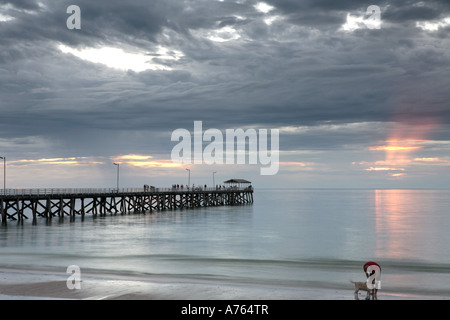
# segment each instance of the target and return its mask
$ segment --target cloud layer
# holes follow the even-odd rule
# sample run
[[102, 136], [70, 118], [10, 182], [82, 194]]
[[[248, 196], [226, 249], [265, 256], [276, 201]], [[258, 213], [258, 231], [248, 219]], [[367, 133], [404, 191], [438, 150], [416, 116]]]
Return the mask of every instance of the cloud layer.
[[[220, 1], [192, 0], [76, 1], [81, 10], [81, 30], [69, 30], [66, 26], [68, 1], [0, 0], [0, 151], [15, 161], [74, 157], [111, 158], [132, 154], [150, 156], [165, 163], [169, 160], [172, 147], [169, 134], [178, 127], [193, 130], [193, 121], [201, 119], [205, 128], [280, 128], [281, 162], [285, 164], [277, 177], [271, 177], [279, 184], [292, 184], [292, 174], [308, 186], [357, 186], [371, 180], [374, 186], [392, 185], [390, 170], [369, 170], [375, 163], [389, 158], [385, 151], [369, 149], [384, 144], [390, 139], [412, 139], [429, 141], [410, 159], [440, 159], [427, 175], [423, 165], [431, 161], [410, 162], [418, 170], [406, 169], [404, 179], [417, 173], [415, 185], [433, 185], [432, 181], [448, 168], [450, 108], [450, 49], [449, 30], [450, 4], [445, 1], [376, 1], [381, 10], [381, 22], [379, 30], [364, 27], [367, 6], [358, 1], [292, 0], [270, 1]], [[102, 48], [113, 48], [124, 52], [107, 63], [108, 53], [102, 53]], [[342, 30], [349, 16], [361, 19], [350, 31]], [[149, 69], [123, 70], [138, 60]], [[95, 53], [92, 59], [86, 58], [86, 49]], [[438, 179], [434, 185], [441, 187], [447, 183]], [[345, 179], [345, 173], [362, 179]], [[262, 184], [272, 184], [265, 179]]]

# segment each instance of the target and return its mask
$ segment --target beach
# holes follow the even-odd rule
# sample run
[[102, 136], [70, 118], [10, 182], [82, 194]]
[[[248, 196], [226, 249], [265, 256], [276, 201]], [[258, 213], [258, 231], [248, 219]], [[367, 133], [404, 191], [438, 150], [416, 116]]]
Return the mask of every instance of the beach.
[[[69, 289], [67, 285], [68, 274], [54, 274], [42, 271], [33, 271], [0, 269], [0, 300], [93, 300], [222, 300], [250, 300], [254, 301], [265, 300], [365, 300], [366, 292], [360, 292], [356, 299], [353, 291], [353, 287], [350, 282], [347, 288], [331, 288], [280, 286], [267, 284], [243, 283], [202, 279], [171, 278], [149, 277], [145, 279], [138, 277], [115, 275], [83, 274], [80, 289]], [[378, 294], [378, 300], [449, 300], [450, 296], [430, 293], [384, 292], [380, 290]]]

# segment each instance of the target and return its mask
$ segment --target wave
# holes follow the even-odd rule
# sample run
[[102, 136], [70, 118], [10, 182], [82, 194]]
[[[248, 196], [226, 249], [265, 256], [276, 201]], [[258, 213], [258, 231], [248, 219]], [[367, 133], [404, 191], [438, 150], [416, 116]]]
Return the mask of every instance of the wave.
[[[366, 261], [341, 259], [320, 258], [296, 259], [272, 259], [250, 258], [214, 257], [187, 255], [171, 254], [150, 254], [138, 255], [135, 254], [131, 255], [123, 255], [119, 257], [122, 259], [152, 259], [164, 261], [205, 263], [210, 264], [225, 264], [248, 265], [262, 265], [287, 266], [301, 268], [315, 268], [323, 270], [346, 270], [354, 268], [362, 270], [362, 267]], [[440, 263], [409, 260], [405, 261], [389, 260], [376, 260], [381, 265], [383, 272], [386, 271], [391, 273], [408, 271], [415, 272], [422, 272], [445, 273], [450, 272], [450, 264], [446, 263]], [[120, 258], [112, 256], [104, 256], [101, 258]]]

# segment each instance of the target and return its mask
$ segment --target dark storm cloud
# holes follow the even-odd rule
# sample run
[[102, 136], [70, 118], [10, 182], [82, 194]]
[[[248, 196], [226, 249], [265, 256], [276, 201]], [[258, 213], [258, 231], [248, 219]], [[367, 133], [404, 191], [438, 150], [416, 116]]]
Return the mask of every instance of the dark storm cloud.
[[448, 16], [450, 8], [449, 2], [444, 0], [416, 1], [395, 0], [383, 1], [378, 0], [366, 2], [358, 0], [331, 1], [327, 0], [306, 0], [302, 1], [292, 0], [268, 0], [267, 2], [274, 6], [289, 17], [291, 22], [307, 25], [313, 25], [317, 27], [338, 27], [345, 22], [345, 13], [365, 13], [368, 6], [373, 5], [379, 6], [382, 10], [383, 20], [398, 23], [413, 22], [425, 20], [428, 21], [437, 19]]
[[401, 23], [405, 22], [428, 21], [444, 18], [448, 15], [450, 8], [448, 1], [432, 0], [430, 1], [413, 1], [409, 2], [399, 1], [385, 2], [385, 4], [389, 6], [383, 15], [386, 20], [392, 22]]
[[17, 9], [34, 10], [32, 11], [39, 9], [39, 4], [38, 6], [37, 1], [31, 0], [16, 0], [12, 1], [8, 0], [0, 0], [0, 5], [10, 5], [15, 8]]
[[78, 1], [77, 5], [81, 8], [83, 28], [76, 34], [65, 28], [67, 16], [66, 9], [74, 1], [43, 1], [41, 6], [34, 6], [26, 10], [15, 10], [16, 4], [14, 0], [11, 4], [15, 8], [6, 12], [16, 19], [4, 25], [0, 30], [2, 39], [14, 41], [18, 40], [34, 42], [48, 40], [79, 46], [89, 46], [114, 43], [119, 44], [131, 43], [135, 41], [154, 41], [154, 36], [160, 32], [162, 27], [166, 21], [164, 16], [159, 14], [158, 9], [163, 2], [153, 0], [151, 6], [146, 6], [137, 1], [126, 2], [122, 1]]
[[255, 10], [251, 6], [231, 3], [222, 3], [214, 1], [192, 1], [184, 3], [180, 1], [145, 0], [124, 1], [120, 0], [94, 1], [82, 0], [75, 3], [82, 9], [82, 19], [83, 27], [76, 33], [71, 32], [64, 28], [68, 16], [65, 10], [74, 2], [69, 0], [59, 1], [43, 1], [41, 5], [37, 5], [35, 1], [24, 1], [20, 2], [3, 0], [3, 4], [9, 4], [12, 9], [5, 9], [8, 14], [16, 18], [14, 22], [9, 23], [1, 28], [2, 39], [20, 39], [34, 41], [46, 39], [72, 45], [82, 46], [103, 45], [136, 45], [144, 46], [154, 43], [164, 27], [169, 28], [184, 36], [188, 36], [190, 31], [203, 28], [212, 29], [220, 28], [227, 25], [241, 25], [247, 23], [233, 16], [238, 13], [245, 15]]

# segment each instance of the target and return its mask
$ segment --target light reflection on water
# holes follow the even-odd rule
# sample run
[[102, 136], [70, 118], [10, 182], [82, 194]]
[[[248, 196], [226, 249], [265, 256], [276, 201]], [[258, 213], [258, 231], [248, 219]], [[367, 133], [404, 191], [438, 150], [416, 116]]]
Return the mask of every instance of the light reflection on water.
[[449, 201], [443, 198], [444, 192], [425, 190], [375, 190], [375, 203], [377, 244], [376, 251], [376, 256], [382, 256], [387, 259], [408, 259], [449, 262], [449, 256], [444, 246], [449, 242], [449, 219], [445, 207]]

